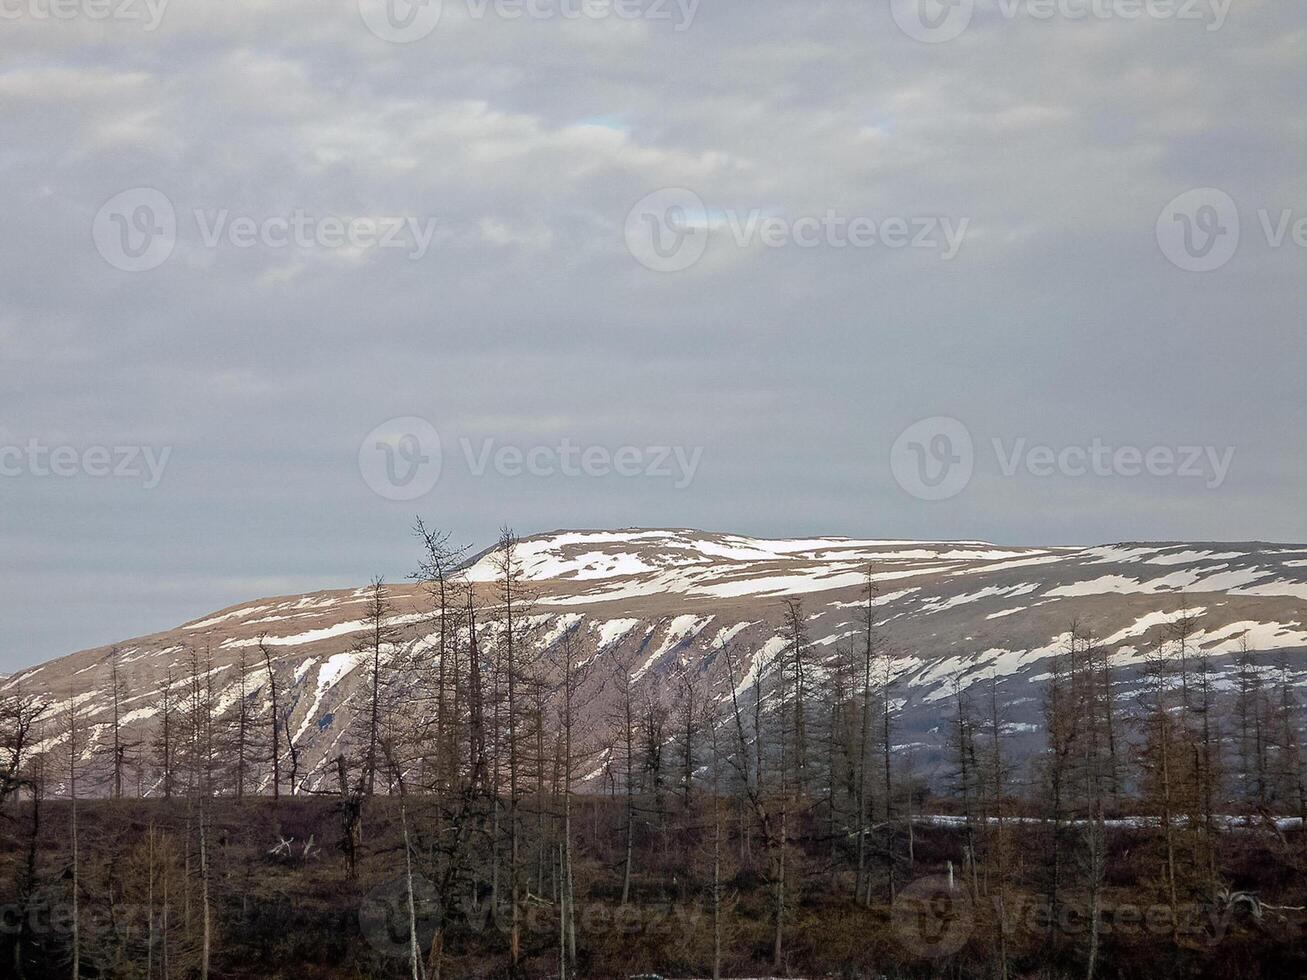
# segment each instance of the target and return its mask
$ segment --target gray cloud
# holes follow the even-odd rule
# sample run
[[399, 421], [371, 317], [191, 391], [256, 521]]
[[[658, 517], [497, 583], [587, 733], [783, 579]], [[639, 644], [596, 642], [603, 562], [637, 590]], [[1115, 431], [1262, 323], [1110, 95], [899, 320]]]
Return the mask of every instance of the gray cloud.
[[[1242, 0], [1218, 32], [1185, 21], [1008, 21], [987, 1], [958, 40], [931, 46], [904, 37], [881, 3], [704, 2], [686, 31], [658, 22], [475, 19], [452, 0], [431, 36], [402, 46], [369, 34], [353, 4], [173, 2], [153, 33], [127, 22], [5, 20], [0, 66], [0, 350], [0, 445], [173, 447], [161, 486], [85, 476], [0, 476], [0, 669], [159, 627], [256, 595], [402, 576], [413, 562], [406, 529], [415, 511], [482, 545], [505, 520], [526, 531], [563, 526], [676, 525], [754, 532], [985, 538], [1029, 545], [1131, 539], [1307, 539], [1300, 499], [1304, 483], [1305, 249], [1261, 240], [1257, 209], [1307, 216], [1302, 10], [1275, 0]], [[1218, 490], [1166, 478], [1004, 477], [983, 450], [965, 492], [929, 503], [903, 492], [887, 465], [894, 438], [916, 419], [945, 415], [964, 421], [982, 451], [994, 437], [1062, 445], [1233, 445], [1232, 474]], [[643, 269], [624, 248], [623, 225], [634, 202], [663, 187], [692, 188], [713, 214], [967, 217], [970, 231], [952, 262], [922, 250], [736, 247], [716, 222], [701, 262], [675, 275]], [[459, 457], [459, 438], [505, 445], [703, 446], [703, 462], [687, 489], [658, 478], [472, 475]], [[432, 248], [416, 262], [399, 249], [204, 246], [193, 211], [234, 216], [395, 216], [436, 221]], [[1238, 201], [1244, 236], [1234, 260], [1215, 273], [1186, 273], [1164, 259], [1153, 234], [1159, 212], [1182, 190], [1218, 186]], [[356, 462], [362, 437], [390, 417], [429, 418], [445, 442], [444, 470], [435, 491], [417, 502], [390, 502], [368, 490]], [[138, 186], [163, 191], [178, 212], [178, 244], [159, 269], [125, 274], [100, 257], [90, 232], [99, 208], [117, 193]]]

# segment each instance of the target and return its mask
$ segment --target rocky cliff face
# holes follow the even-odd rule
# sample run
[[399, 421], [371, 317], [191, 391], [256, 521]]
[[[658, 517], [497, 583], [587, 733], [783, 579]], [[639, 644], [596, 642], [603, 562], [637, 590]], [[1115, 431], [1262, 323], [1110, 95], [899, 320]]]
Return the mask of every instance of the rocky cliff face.
[[[981, 542], [862, 541], [839, 538], [768, 540], [685, 530], [561, 531], [522, 539], [518, 557], [533, 598], [531, 643], [545, 650], [570, 631], [583, 657], [599, 666], [626, 664], [642, 689], [668, 693], [687, 676], [716, 699], [730, 690], [721, 644], [734, 651], [737, 688], [746, 692], [782, 649], [783, 599], [801, 600], [811, 643], [819, 660], [859, 641], [858, 617], [868, 573], [874, 583], [883, 640], [892, 651], [893, 703], [899, 713], [894, 745], [929, 770], [943, 740], [941, 724], [954, 690], [996, 677], [1012, 730], [1033, 745], [1041, 723], [1038, 696], [1052, 658], [1065, 649], [1073, 623], [1092, 632], [1120, 668], [1123, 697], [1132, 691], [1131, 675], [1184, 607], [1195, 622], [1190, 648], [1210, 654], [1221, 687], [1244, 646], [1266, 661], [1286, 658], [1297, 680], [1307, 679], [1307, 547], [1258, 543], [1134, 543], [1088, 548], [999, 547]], [[152, 727], [169, 670], [181, 679], [195, 649], [213, 659], [213, 689], [219, 711], [230, 715], [239, 697], [241, 654], [248, 660], [247, 696], [266, 707], [269, 694], [257, 647], [261, 636], [272, 653], [277, 683], [310, 783], [322, 780], [322, 764], [342, 750], [365, 687], [364, 654], [369, 588], [255, 600], [167, 631], [115, 644], [125, 689], [124, 721], [139, 734]], [[58, 715], [73, 697], [89, 727], [86, 756], [96, 756], [109, 734], [111, 647], [99, 647], [58, 659], [0, 681], [0, 691], [46, 695]], [[428, 649], [435, 627], [425, 590], [407, 583], [389, 588], [388, 622], [396, 635], [386, 654]], [[487, 552], [465, 570], [483, 602], [482, 627], [493, 631], [495, 561]], [[590, 723], [603, 730], [609, 699], [601, 694], [585, 704]], [[42, 746], [59, 745], [58, 725], [50, 725]]]

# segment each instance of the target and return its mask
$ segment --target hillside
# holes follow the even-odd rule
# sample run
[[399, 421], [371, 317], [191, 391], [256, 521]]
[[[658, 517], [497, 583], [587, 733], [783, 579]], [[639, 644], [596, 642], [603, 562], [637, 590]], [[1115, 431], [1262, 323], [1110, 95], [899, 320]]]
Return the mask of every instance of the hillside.
[[[1286, 656], [1297, 680], [1307, 677], [1307, 546], [1254, 543], [1129, 543], [1087, 548], [1000, 547], [976, 541], [933, 542], [831, 538], [769, 540], [685, 530], [558, 531], [522, 539], [517, 553], [531, 597], [531, 643], [545, 651], [570, 631], [585, 659], [602, 671], [628, 665], [640, 689], [669, 699], [684, 678], [720, 699], [730, 690], [721, 646], [729, 643], [742, 693], [782, 649], [783, 599], [800, 599], [817, 656], [830, 657], [845, 643], [860, 643], [859, 614], [868, 573], [875, 586], [881, 639], [892, 653], [893, 701], [899, 712], [894, 744], [929, 772], [941, 742], [941, 702], [980, 679], [998, 678], [1013, 730], [1036, 740], [1041, 722], [1037, 696], [1051, 658], [1064, 650], [1074, 623], [1111, 650], [1128, 696], [1131, 673], [1154, 644], [1164, 643], [1177, 612], [1186, 607], [1196, 627], [1188, 642], [1193, 650], [1211, 654], [1218, 679], [1229, 672], [1244, 645], [1269, 662]], [[326, 780], [323, 763], [342, 751], [360, 700], [370, 588], [352, 589], [253, 600], [163, 632], [83, 651], [20, 672], [0, 683], [0, 691], [45, 695], [55, 701], [51, 719], [75, 696], [90, 731], [85, 755], [93, 756], [109, 732], [111, 651], [116, 648], [126, 692], [123, 721], [140, 731], [152, 725], [169, 672], [180, 685], [193, 651], [211, 659], [218, 712], [230, 711], [240, 695], [239, 662], [245, 657], [247, 697], [269, 703], [266, 678], [258, 648], [261, 636], [271, 654], [282, 706], [288, 709], [306, 789]], [[436, 628], [427, 594], [418, 584], [389, 585], [387, 622], [397, 633], [386, 655], [429, 649]], [[495, 554], [487, 551], [464, 570], [479, 596], [482, 631], [494, 634]], [[608, 725], [608, 696], [600, 693], [584, 706], [592, 728]], [[42, 745], [51, 748], [63, 737], [51, 730]]]

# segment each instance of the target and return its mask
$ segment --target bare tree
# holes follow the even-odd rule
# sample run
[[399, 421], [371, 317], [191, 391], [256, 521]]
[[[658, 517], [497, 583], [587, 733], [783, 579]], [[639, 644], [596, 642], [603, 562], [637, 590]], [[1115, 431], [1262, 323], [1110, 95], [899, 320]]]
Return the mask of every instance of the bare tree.
[[696, 764], [696, 750], [702, 725], [700, 697], [697, 687], [697, 679], [687, 674], [682, 678], [678, 689], [677, 700], [678, 723], [677, 728], [678, 749], [680, 757], [682, 810], [689, 812], [692, 806], [694, 779]]
[[460, 595], [469, 588], [460, 572], [468, 551], [467, 546], [453, 546], [450, 532], [430, 529], [418, 518], [413, 529], [421, 544], [422, 554], [414, 576], [427, 594], [437, 618], [436, 678], [434, 722], [435, 731], [434, 780], [438, 788], [456, 777], [457, 737], [458, 713], [452, 696], [457, 684], [457, 672], [453, 668], [456, 661], [457, 613], [461, 604]]
[[856, 764], [857, 808], [857, 873], [855, 881], [855, 900], [870, 903], [870, 884], [867, 878], [867, 843], [870, 802], [869, 774], [870, 732], [872, 705], [872, 665], [877, 652], [877, 618], [875, 608], [877, 589], [869, 567], [863, 590], [864, 603], [860, 611], [863, 646], [859, 675], [859, 685], [861, 698], [858, 749]]
[[[623, 906], [629, 904], [634, 856], [634, 843], [636, 819], [636, 759], [637, 719], [636, 694], [633, 676], [633, 661], [628, 651], [615, 653], [612, 659], [613, 667], [612, 677], [617, 699], [614, 721], [617, 725], [616, 748], [620, 750], [623, 769], [624, 811], [624, 851], [621, 902]], [[618, 751], [610, 751], [610, 757], [617, 755]]]
[[38, 697], [26, 696], [20, 691], [0, 697], [0, 809], [12, 797], [16, 797], [25, 790], [31, 791], [34, 787], [31, 775], [27, 771], [29, 750], [39, 724], [49, 710], [49, 701]]
[[[1138, 752], [1142, 777], [1142, 794], [1144, 805], [1158, 815], [1164, 848], [1163, 878], [1173, 919], [1179, 898], [1175, 818], [1181, 799], [1178, 760], [1182, 738], [1173, 713], [1174, 704], [1173, 669], [1165, 648], [1158, 645], [1150, 651], [1147, 659], [1144, 713], [1142, 720], [1144, 738]], [[1172, 941], [1178, 939], [1173, 928]]]
[[366, 796], [372, 796], [375, 791], [376, 774], [379, 763], [379, 748], [384, 726], [383, 707], [385, 696], [383, 674], [383, 656], [396, 640], [397, 632], [387, 621], [390, 609], [388, 597], [382, 578], [376, 577], [372, 581], [368, 594], [366, 641], [356, 647], [356, 652], [367, 657], [367, 714], [363, 718], [365, 729], [364, 741], [366, 746], [362, 776]]
[[794, 785], [799, 796], [806, 794], [808, 777], [807, 708], [810, 697], [809, 684], [811, 645], [801, 600], [791, 598], [784, 601], [783, 629], [787, 650], [787, 668], [786, 685], [792, 720]]
[[712, 980], [720, 980], [723, 938], [722, 829], [720, 780], [720, 721], [714, 717], [707, 725], [711, 749], [711, 802], [713, 826], [713, 849], [711, 895], [713, 934]]
[[265, 633], [258, 638], [258, 648], [263, 661], [267, 677], [271, 702], [269, 756], [272, 771], [271, 776], [273, 800], [279, 799], [281, 782], [279, 760], [280, 756], [279, 731], [281, 720], [276, 677]]
[[982, 777], [978, 763], [977, 734], [978, 725], [969, 691], [955, 678], [953, 695], [954, 709], [949, 741], [953, 762], [951, 774], [953, 790], [961, 806], [965, 823], [964, 867], [969, 871], [968, 877], [974, 902], [975, 896], [975, 863], [977, 832], [980, 821], [980, 805], [982, 789]]
[[492, 562], [495, 570], [498, 605], [495, 672], [500, 685], [502, 728], [497, 725], [496, 738], [502, 745], [501, 761], [507, 761], [509, 887], [511, 904], [509, 937], [510, 972], [517, 976], [521, 965], [521, 919], [523, 891], [522, 783], [528, 773], [524, 764], [523, 747], [528, 731], [529, 688], [534, 681], [532, 639], [534, 628], [531, 616], [534, 601], [519, 557], [519, 540], [512, 529], [506, 526], [501, 529], [498, 543]]
[[170, 664], [166, 670], [164, 680], [159, 690], [157, 704], [158, 720], [155, 726], [155, 763], [159, 776], [156, 785], [160, 785], [164, 800], [171, 800], [175, 787], [176, 765], [176, 715], [177, 707], [173, 692], [176, 681], [175, 668]]
[[121, 654], [118, 646], [113, 646], [109, 654], [111, 718], [112, 779], [111, 794], [113, 799], [123, 799], [123, 776], [127, 751], [130, 745], [124, 740], [122, 726], [122, 707], [128, 693], [126, 680], [121, 669]]
[[207, 649], [203, 661], [193, 646], [190, 651], [185, 733], [188, 746], [188, 795], [198, 833], [198, 865], [201, 907], [200, 979], [208, 980], [212, 945], [212, 907], [210, 889], [210, 863], [208, 821], [209, 802], [214, 793], [214, 728], [212, 679], [214, 672], [211, 651]]
[[1277, 799], [1286, 807], [1295, 809], [1307, 828], [1307, 781], [1303, 769], [1303, 754], [1299, 727], [1301, 711], [1295, 691], [1295, 679], [1287, 658], [1281, 654], [1277, 669], [1277, 682], [1278, 694], [1275, 707], [1275, 738], [1277, 745], [1278, 764], [1276, 768]]
[[[787, 817], [784, 799], [784, 759], [780, 764], [779, 821], [775, 823], [764, 801], [761, 763], [762, 751], [761, 704], [766, 665], [760, 658], [756, 659], [753, 679], [754, 695], [754, 750], [752, 754], [739, 703], [739, 689], [733, 654], [729, 643], [721, 641], [718, 648], [725, 662], [730, 693], [731, 713], [737, 744], [737, 752], [728, 757], [738, 776], [744, 797], [756, 820], [769, 858], [771, 883], [774, 898], [773, 919], [773, 962], [778, 964], [782, 961], [785, 912], [785, 872], [784, 851], [787, 832]], [[752, 773], [749, 762], [751, 753], [756, 759]], [[784, 738], [780, 742], [783, 755]]]
[[595, 753], [580, 744], [577, 711], [582, 694], [590, 680], [592, 663], [582, 663], [575, 630], [567, 630], [554, 647], [553, 656], [559, 681], [557, 707], [560, 737], [558, 746], [561, 783], [561, 830], [558, 899], [560, 914], [560, 980], [577, 974], [576, 931], [576, 904], [574, 887], [572, 824], [571, 820], [573, 787], [577, 769], [582, 762], [593, 758]]
[[1268, 815], [1265, 728], [1266, 705], [1261, 674], [1250, 650], [1246, 634], [1241, 641], [1241, 651], [1237, 666], [1235, 711], [1238, 730], [1238, 752], [1240, 764], [1240, 796], [1245, 805], [1260, 815]]
[[239, 652], [236, 667], [238, 674], [238, 687], [236, 709], [236, 717], [234, 721], [234, 740], [233, 781], [235, 796], [239, 800], [244, 798], [249, 766], [249, 743], [253, 722], [248, 685], [248, 662], [244, 647]]
[[996, 879], [996, 900], [997, 912], [996, 935], [999, 954], [999, 979], [1006, 980], [1009, 975], [1006, 924], [1008, 862], [1005, 817], [1005, 802], [1010, 771], [1003, 749], [1004, 719], [999, 703], [997, 679], [992, 671], [989, 680], [988, 730], [989, 750], [987, 762], [989, 806], [994, 822], [993, 828], [986, 826], [987, 848], [987, 864], [993, 862]]
[[[32, 756], [30, 751], [49, 709], [49, 702], [43, 698], [24, 695], [20, 687], [11, 694], [0, 696], [0, 815], [4, 810], [8, 801], [21, 799], [25, 794], [30, 801], [30, 818], [24, 857], [18, 877], [16, 900], [9, 923], [13, 939], [13, 966], [15, 978], [24, 976], [24, 954], [33, 938], [34, 929], [29, 911], [38, 887], [37, 864], [45, 780], [44, 776], [45, 756]], [[12, 818], [17, 825], [18, 816], [16, 812]]]
[[79, 980], [81, 973], [80, 893], [81, 889], [78, 812], [78, 776], [81, 751], [81, 721], [78, 710], [78, 698], [76, 694], [69, 694], [66, 717], [67, 751], [67, 782], [70, 807], [71, 877], [71, 978]]

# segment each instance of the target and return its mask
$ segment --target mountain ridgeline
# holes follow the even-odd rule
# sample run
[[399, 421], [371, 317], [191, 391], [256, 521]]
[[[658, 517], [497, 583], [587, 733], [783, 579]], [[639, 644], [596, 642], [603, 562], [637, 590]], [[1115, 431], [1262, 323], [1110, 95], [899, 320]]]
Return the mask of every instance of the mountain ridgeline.
[[254, 600], [163, 632], [88, 650], [20, 672], [0, 683], [0, 693], [39, 696], [49, 704], [38, 748], [50, 751], [67, 737], [50, 721], [75, 704], [88, 760], [115, 754], [114, 775], [85, 783], [107, 791], [124, 782], [147, 796], [164, 790], [156, 746], [162, 716], [185, 706], [197, 673], [223, 727], [248, 726], [242, 792], [271, 793], [274, 757], [266, 719], [277, 714], [280, 793], [335, 785], [335, 757], [367, 751], [376, 690], [409, 706], [434, 704], [436, 683], [447, 685], [451, 726], [456, 675], [468, 675], [470, 622], [489, 678], [510, 636], [534, 696], [555, 702], [560, 646], [587, 669], [590, 687], [578, 712], [591, 740], [604, 748], [582, 779], [598, 780], [618, 738], [618, 701], [625, 694], [670, 708], [689, 691], [712, 711], [778, 683], [795, 643], [802, 645], [810, 695], [839, 682], [872, 644], [876, 687], [892, 708], [890, 746], [926, 775], [939, 772], [950, 733], [940, 716], [957, 698], [996, 686], [1016, 755], [1035, 752], [1044, 739], [1041, 694], [1057, 662], [1078, 647], [1101, 653], [1123, 703], [1138, 695], [1149, 656], [1202, 658], [1216, 688], [1232, 689], [1242, 659], [1302, 682], [1307, 673], [1307, 547], [1258, 543], [1133, 543], [1087, 548], [1000, 547], [980, 542], [865, 541], [836, 538], [769, 540], [685, 530], [557, 531], [513, 541], [511, 562], [497, 546], [468, 561], [435, 537], [417, 543], [442, 545], [413, 582]]

